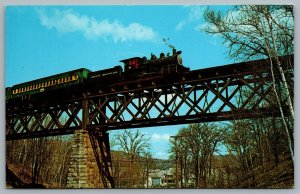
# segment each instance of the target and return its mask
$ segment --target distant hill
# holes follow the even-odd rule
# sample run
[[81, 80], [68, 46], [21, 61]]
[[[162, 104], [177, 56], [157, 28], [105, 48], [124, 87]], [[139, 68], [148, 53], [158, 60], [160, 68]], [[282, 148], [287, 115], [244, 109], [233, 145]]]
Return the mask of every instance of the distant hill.
[[[147, 159], [149, 161], [147, 162], [155, 163], [157, 168], [162, 170], [167, 168], [174, 167], [175, 165], [173, 161], [168, 160], [153, 158], [150, 159], [142, 156], [138, 156], [136, 159], [137, 161], [146, 163]], [[112, 150], [111, 153], [112, 161], [115, 162], [113, 161], [123, 160], [127, 161], [128, 159], [128, 154], [123, 151], [116, 150]]]

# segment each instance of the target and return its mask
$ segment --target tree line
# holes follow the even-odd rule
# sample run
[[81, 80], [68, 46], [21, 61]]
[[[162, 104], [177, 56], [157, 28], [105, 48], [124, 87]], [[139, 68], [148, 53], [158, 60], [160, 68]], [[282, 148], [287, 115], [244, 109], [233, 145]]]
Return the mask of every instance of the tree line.
[[55, 137], [46, 137], [20, 140], [8, 141], [6, 143], [6, 161], [7, 167], [11, 169], [20, 179], [28, 184], [34, 185], [41, 184], [48, 188], [65, 188], [67, 183], [67, 178], [69, 167], [72, 151], [72, 137], [68, 136], [59, 136]]
[[[274, 118], [268, 119], [257, 119], [228, 122], [220, 126], [213, 124], [206, 123], [198, 124], [191, 124], [180, 129], [175, 138], [171, 139], [170, 159], [174, 164], [178, 163], [178, 178], [179, 188], [186, 188], [190, 187], [195, 188], [280, 188], [283, 181], [287, 183], [283, 187], [289, 188], [293, 186], [293, 164], [292, 159], [289, 154], [289, 148], [284, 138], [281, 138], [285, 135], [280, 119]], [[194, 180], [191, 184], [192, 179]]]

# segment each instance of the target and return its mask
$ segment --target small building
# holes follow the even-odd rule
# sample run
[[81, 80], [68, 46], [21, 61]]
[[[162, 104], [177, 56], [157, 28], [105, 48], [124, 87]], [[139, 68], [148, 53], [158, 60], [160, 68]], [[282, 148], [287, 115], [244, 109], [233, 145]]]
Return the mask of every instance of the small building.
[[150, 174], [149, 172], [148, 183], [147, 181], [144, 185], [146, 189], [147, 187], [147, 182], [148, 184], [148, 188], [168, 187], [175, 187], [175, 181], [174, 168], [170, 168], [162, 170], [160, 169], [154, 169]]
[[152, 181], [152, 187], [158, 187], [162, 186], [162, 184], [161, 177], [151, 177]]

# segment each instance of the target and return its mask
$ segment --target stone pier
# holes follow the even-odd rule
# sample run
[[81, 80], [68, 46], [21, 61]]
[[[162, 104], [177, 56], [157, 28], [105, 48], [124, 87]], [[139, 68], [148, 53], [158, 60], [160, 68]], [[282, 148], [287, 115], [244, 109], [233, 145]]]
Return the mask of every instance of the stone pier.
[[74, 142], [72, 146], [72, 153], [70, 165], [67, 180], [67, 188], [104, 188], [101, 182], [99, 170], [95, 157], [89, 135], [87, 130], [76, 130], [74, 134]]

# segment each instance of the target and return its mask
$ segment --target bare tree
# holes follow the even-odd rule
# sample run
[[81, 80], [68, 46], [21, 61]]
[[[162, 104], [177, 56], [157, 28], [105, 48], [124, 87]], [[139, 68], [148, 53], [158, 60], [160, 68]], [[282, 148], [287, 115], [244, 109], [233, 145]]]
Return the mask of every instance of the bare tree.
[[145, 135], [146, 134], [141, 134], [140, 131], [136, 130], [137, 131], [133, 132], [130, 130], [124, 130], [124, 132], [122, 133], [118, 133], [116, 137], [116, 141], [115, 144], [120, 147], [121, 150], [128, 154], [129, 158], [132, 160], [133, 160], [138, 156], [143, 155], [149, 152], [150, 148], [150, 142], [149, 144], [150, 138], [151, 137], [146, 138]]
[[[294, 161], [293, 145], [293, 133], [290, 135], [288, 123], [284, 114], [284, 105], [282, 101], [283, 97], [287, 99], [287, 105], [292, 119], [294, 118], [293, 95], [293, 87], [290, 76], [293, 76], [279, 59], [280, 56], [285, 55], [291, 55], [294, 51], [294, 21], [293, 6], [289, 5], [244, 5], [242, 6], [236, 6], [225, 15], [220, 12], [217, 12], [207, 9], [204, 14], [207, 24], [203, 29], [204, 32], [217, 35], [224, 39], [224, 43], [228, 48], [228, 56], [231, 58], [242, 61], [246, 61], [252, 59], [265, 58], [265, 57], [269, 58], [273, 83], [273, 88], [285, 128], [292, 160]], [[281, 88], [285, 96], [280, 95], [278, 84], [280, 80], [282, 84]], [[276, 79], [274, 75], [275, 69], [278, 71], [281, 79]], [[283, 62], [291, 66], [290, 60], [288, 60]]]
[[124, 132], [122, 133], [118, 133], [114, 141], [115, 147], [118, 147], [118, 149], [124, 151], [127, 155], [129, 161], [129, 165], [127, 173], [128, 176], [130, 176], [129, 187], [132, 187], [134, 183], [133, 181], [135, 181], [135, 183], [139, 184], [139, 179], [142, 179], [143, 175], [143, 171], [140, 166], [139, 167], [138, 161], [141, 156], [148, 157], [150, 152], [150, 137], [146, 138], [144, 134], [140, 133], [137, 129], [134, 133], [130, 130], [124, 130]]
[[189, 159], [193, 166], [193, 173], [195, 177], [195, 187], [208, 187], [207, 182], [210, 180], [212, 172], [211, 173], [212, 165], [212, 158], [215, 153], [217, 149], [217, 145], [222, 141], [222, 130], [216, 126], [212, 124], [203, 123], [201, 124], [192, 124], [185, 128], [181, 128], [178, 133], [177, 136], [178, 143], [175, 142], [175, 140], [171, 140], [172, 145], [171, 150], [171, 157], [175, 157], [177, 152], [181, 168], [182, 167], [186, 168], [181, 169], [181, 173], [184, 171], [188, 171], [186, 167]]

